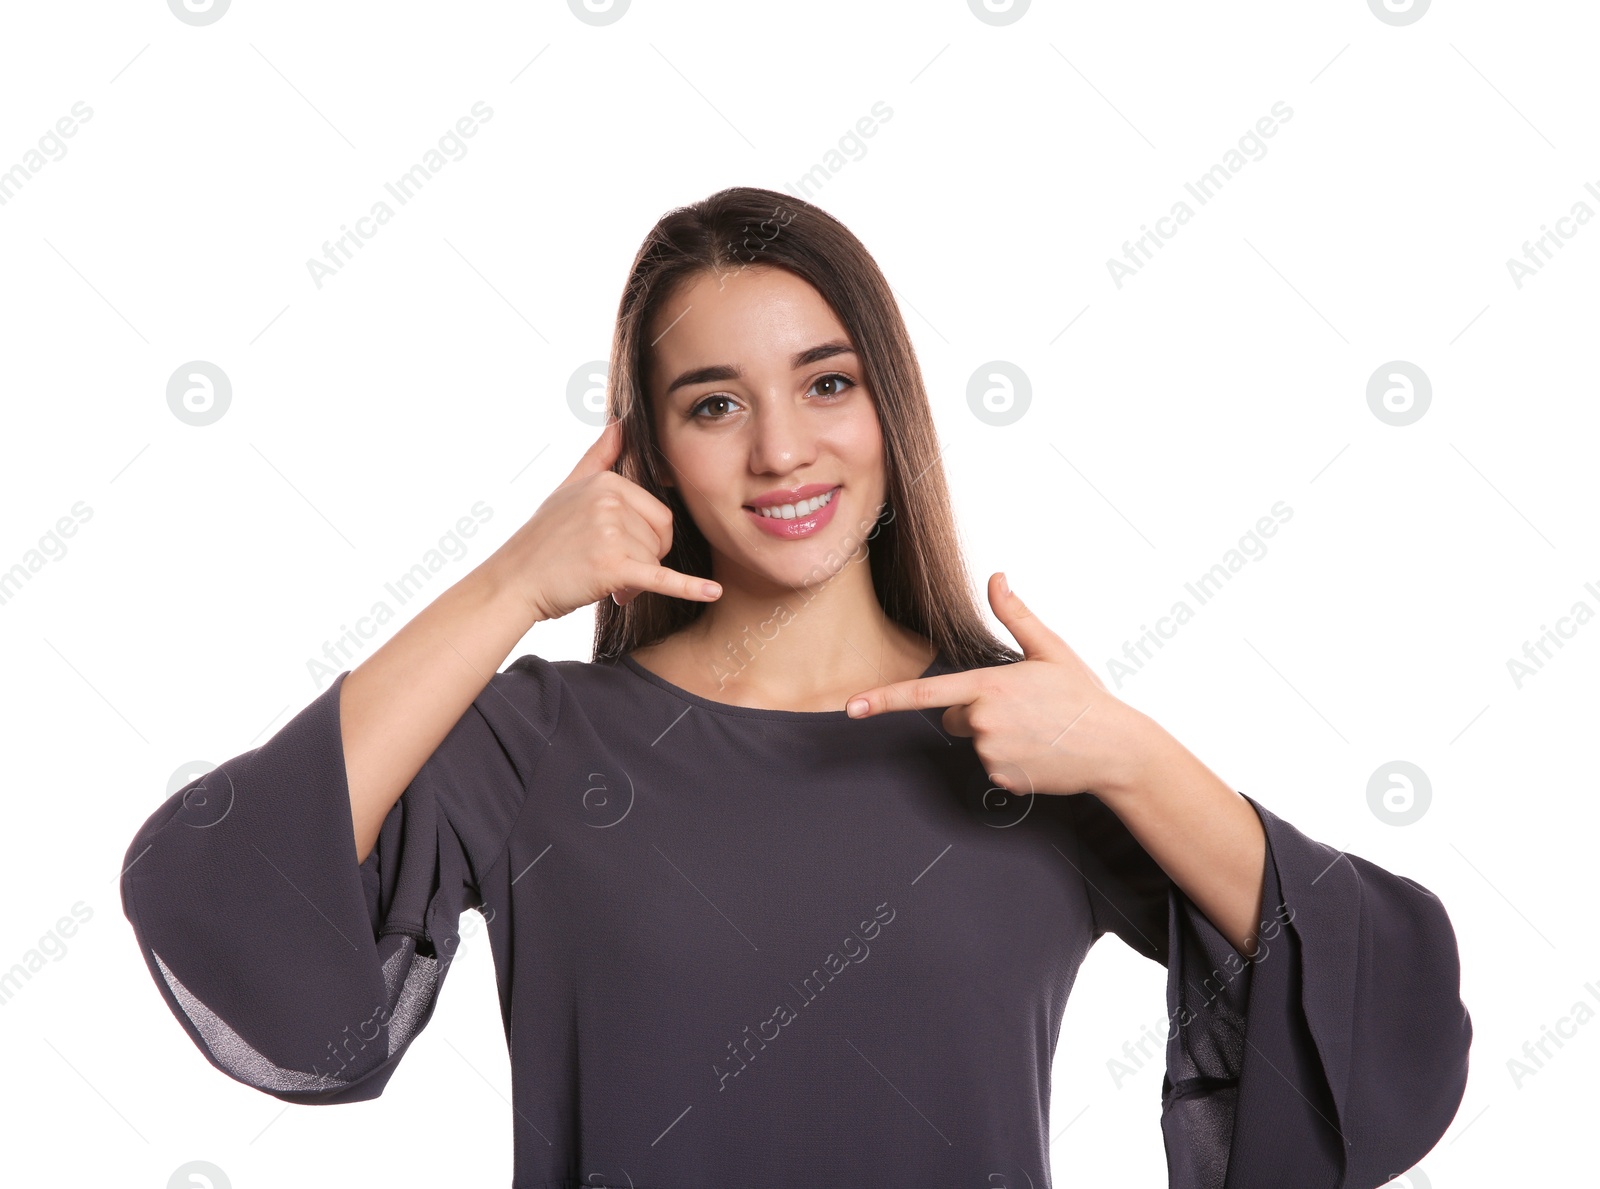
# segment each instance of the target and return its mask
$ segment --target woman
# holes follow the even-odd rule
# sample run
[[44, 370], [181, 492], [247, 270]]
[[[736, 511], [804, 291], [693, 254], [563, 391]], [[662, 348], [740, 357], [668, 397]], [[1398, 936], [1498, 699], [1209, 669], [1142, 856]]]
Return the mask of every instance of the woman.
[[[1049, 1185], [1049, 1076], [1065, 1000], [1088, 948], [1107, 931], [1166, 967], [1170, 1017], [1161, 1121], [1172, 1186], [1376, 1186], [1432, 1148], [1461, 1102], [1471, 1035], [1452, 928], [1440, 902], [1416, 883], [1317, 842], [1226, 785], [1158, 724], [1118, 700], [995, 574], [987, 597], [1021, 651], [990, 634], [969, 591], [919, 367], [887, 284], [859, 240], [819, 208], [764, 189], [736, 188], [667, 214], [640, 248], [618, 312], [607, 427], [558, 488], [503, 546], [267, 741], [173, 795], [132, 840], [122, 883], [124, 905], [158, 986], [193, 1040], [227, 1075], [290, 1102], [331, 1104], [376, 1098], [432, 1012], [469, 906], [486, 916], [513, 1070], [517, 1186]], [[531, 626], [597, 603], [594, 657], [589, 663], [524, 656], [495, 671]]]

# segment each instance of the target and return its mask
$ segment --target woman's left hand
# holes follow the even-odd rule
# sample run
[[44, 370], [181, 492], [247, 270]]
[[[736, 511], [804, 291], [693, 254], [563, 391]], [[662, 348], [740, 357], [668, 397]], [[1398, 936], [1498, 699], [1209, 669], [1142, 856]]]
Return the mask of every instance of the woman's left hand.
[[943, 726], [951, 734], [969, 737], [991, 780], [1017, 795], [1122, 791], [1136, 785], [1141, 762], [1163, 730], [1154, 721], [1109, 693], [1099, 676], [1008, 587], [1001, 572], [991, 576], [987, 593], [995, 614], [1020, 644], [1023, 661], [886, 684], [852, 697], [846, 706], [852, 717], [944, 705]]

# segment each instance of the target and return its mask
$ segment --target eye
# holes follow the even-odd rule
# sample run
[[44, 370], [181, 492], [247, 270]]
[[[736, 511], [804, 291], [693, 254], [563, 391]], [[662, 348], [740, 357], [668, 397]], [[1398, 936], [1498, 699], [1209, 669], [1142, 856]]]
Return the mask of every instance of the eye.
[[[828, 373], [817, 380], [808, 392], [813, 392], [819, 385], [830, 384], [835, 385], [835, 391], [816, 394], [829, 403], [841, 398], [846, 391], [856, 386], [856, 382], [843, 373]], [[713, 415], [702, 415], [702, 410], [711, 404], [730, 405], [735, 403], [733, 398], [726, 394], [712, 394], [695, 403], [689, 410], [689, 418], [709, 421], [720, 420], [732, 415], [726, 412]], [[838, 387], [842, 383], [845, 387]]]
[[[842, 381], [846, 385], [852, 388], [856, 385], [853, 380], [841, 373], [830, 373], [819, 378], [813, 386], [820, 385], [825, 383]], [[849, 389], [839, 389], [834, 392], [826, 395], [835, 400]]]
[[732, 398], [724, 394], [713, 394], [697, 402], [689, 411], [689, 419], [717, 420], [724, 419], [728, 414], [706, 417], [700, 417], [700, 410], [713, 403], [732, 404]]

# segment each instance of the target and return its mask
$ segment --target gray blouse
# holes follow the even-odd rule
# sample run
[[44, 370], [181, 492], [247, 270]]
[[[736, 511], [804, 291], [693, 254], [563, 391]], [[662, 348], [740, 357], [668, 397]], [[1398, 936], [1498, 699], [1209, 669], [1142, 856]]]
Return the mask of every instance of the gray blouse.
[[[1165, 968], [1169, 1012], [1160, 1126], [1174, 1188], [1371, 1187], [1410, 1167], [1440, 1139], [1464, 1095], [1472, 1023], [1460, 999], [1456, 938], [1441, 902], [1417, 883], [1307, 837], [1250, 797], [1268, 838], [1261, 951], [1245, 962], [1094, 794], [1017, 796], [991, 788], [969, 738], [945, 735], [936, 708], [852, 720], [844, 713], [740, 709], [680, 689], [632, 661], [550, 661], [526, 654], [495, 675], [390, 811], [368, 860], [357, 865], [338, 714], [344, 672], [263, 745], [226, 761], [166, 800], [137, 831], [124, 859], [121, 900], [156, 985], [190, 1038], [225, 1075], [288, 1102], [329, 1105], [377, 1098], [434, 1011], [468, 907], [486, 918], [513, 1078], [515, 1189], [614, 1186], [623, 1189], [1049, 1187], [1050, 1071], [1065, 1004], [1087, 950], [1107, 932]], [[942, 653], [924, 675], [952, 670]]]

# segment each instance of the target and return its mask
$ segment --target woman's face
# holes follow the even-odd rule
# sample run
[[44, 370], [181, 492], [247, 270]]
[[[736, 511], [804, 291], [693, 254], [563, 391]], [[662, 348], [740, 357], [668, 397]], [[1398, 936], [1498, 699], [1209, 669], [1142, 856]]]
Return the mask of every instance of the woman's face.
[[[659, 309], [647, 334], [653, 343], [649, 387], [658, 438], [670, 478], [713, 552], [715, 576], [725, 581], [739, 571], [793, 588], [833, 573], [842, 557], [855, 553], [877, 519], [885, 494], [883, 444], [875, 401], [862, 380], [861, 362], [832, 308], [810, 284], [785, 269], [755, 265], [727, 274], [705, 274], [686, 284]], [[787, 489], [777, 505], [801, 503], [815, 492], [832, 492], [828, 505], [815, 512], [796, 506], [794, 517], [763, 522], [751, 506]]]

